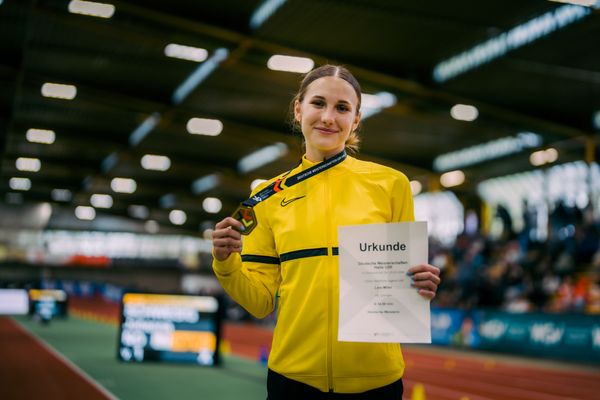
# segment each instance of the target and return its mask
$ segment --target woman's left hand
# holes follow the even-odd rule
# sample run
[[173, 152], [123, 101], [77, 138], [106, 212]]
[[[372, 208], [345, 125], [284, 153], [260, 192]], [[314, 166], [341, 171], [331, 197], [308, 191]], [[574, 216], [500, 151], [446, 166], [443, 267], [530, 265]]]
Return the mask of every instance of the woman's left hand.
[[422, 264], [411, 267], [408, 271], [409, 275], [414, 282], [410, 285], [417, 289], [419, 294], [431, 300], [435, 297], [437, 289], [441, 281], [440, 276], [440, 269], [429, 264]]

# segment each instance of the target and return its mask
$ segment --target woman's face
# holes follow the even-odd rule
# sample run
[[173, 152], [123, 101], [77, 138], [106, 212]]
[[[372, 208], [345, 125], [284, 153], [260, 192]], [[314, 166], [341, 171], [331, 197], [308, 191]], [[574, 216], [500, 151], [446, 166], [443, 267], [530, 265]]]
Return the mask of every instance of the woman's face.
[[294, 108], [295, 119], [300, 123], [306, 144], [306, 155], [309, 160], [317, 162], [341, 152], [344, 148], [346, 140], [352, 131], [356, 129], [360, 121], [360, 115], [357, 111], [358, 103], [358, 98], [352, 85], [341, 78], [328, 76], [317, 79], [308, 85], [302, 102], [296, 101]]

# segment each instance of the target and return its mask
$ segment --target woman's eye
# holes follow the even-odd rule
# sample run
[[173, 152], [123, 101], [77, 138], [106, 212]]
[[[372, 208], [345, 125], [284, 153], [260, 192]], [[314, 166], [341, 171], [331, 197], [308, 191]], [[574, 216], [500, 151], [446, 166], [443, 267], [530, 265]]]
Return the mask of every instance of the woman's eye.
[[320, 107], [324, 106], [324, 102], [319, 100], [315, 100], [310, 103], [316, 106], [319, 107]]
[[349, 107], [345, 105], [338, 105], [337, 107], [338, 111], [343, 112], [349, 111]]

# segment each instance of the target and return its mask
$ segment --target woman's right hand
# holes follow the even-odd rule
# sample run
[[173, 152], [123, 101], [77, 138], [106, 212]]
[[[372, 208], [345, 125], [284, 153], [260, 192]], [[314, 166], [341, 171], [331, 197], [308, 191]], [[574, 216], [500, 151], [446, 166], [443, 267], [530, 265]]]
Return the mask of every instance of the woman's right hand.
[[223, 261], [228, 258], [231, 253], [236, 252], [240, 253], [242, 249], [242, 242], [241, 235], [242, 223], [231, 217], [227, 217], [215, 225], [215, 228], [212, 235], [213, 245], [213, 256], [219, 261]]

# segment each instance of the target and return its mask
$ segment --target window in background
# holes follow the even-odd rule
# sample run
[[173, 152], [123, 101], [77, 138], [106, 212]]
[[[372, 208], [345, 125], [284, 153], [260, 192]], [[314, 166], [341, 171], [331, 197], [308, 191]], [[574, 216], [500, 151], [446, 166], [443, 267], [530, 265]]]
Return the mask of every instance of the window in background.
[[452, 245], [459, 234], [463, 232], [464, 224], [464, 208], [456, 196], [451, 191], [420, 194], [414, 198], [415, 208], [415, 219], [418, 221], [427, 221], [429, 236], [436, 239], [445, 245]]

